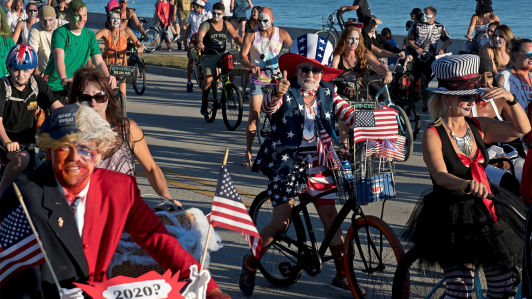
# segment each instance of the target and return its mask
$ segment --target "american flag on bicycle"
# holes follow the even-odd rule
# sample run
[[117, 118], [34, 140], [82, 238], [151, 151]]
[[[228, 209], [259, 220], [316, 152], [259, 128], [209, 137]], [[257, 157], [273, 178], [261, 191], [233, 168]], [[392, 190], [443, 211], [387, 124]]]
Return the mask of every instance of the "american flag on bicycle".
[[382, 145], [380, 151], [380, 156], [383, 157], [390, 158], [399, 161], [404, 161], [405, 157], [405, 140], [406, 140], [404, 136], [398, 136], [396, 141], [392, 140], [386, 139], [382, 142]]
[[373, 156], [379, 156], [381, 148], [380, 149], [380, 144], [378, 141], [374, 140], [368, 140], [366, 144], [366, 157]]
[[258, 232], [250, 217], [248, 212], [234, 186], [230, 176], [225, 167], [223, 165], [220, 170], [217, 186], [213, 202], [212, 211], [210, 215], [210, 221], [213, 227], [217, 226], [241, 233], [243, 234], [255, 257], [259, 258], [262, 245], [262, 241]]
[[398, 135], [397, 113], [394, 109], [384, 106], [384, 109], [366, 110], [358, 109], [354, 111], [354, 141], [355, 143], [372, 139], [375, 140], [384, 139], [395, 140]]

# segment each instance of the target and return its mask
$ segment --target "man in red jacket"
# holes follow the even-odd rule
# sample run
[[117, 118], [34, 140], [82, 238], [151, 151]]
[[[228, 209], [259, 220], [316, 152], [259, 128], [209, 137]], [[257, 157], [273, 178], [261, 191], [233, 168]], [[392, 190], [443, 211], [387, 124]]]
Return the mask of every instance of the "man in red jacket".
[[[47, 152], [50, 162], [46, 169], [19, 178], [16, 182], [20, 189], [29, 212], [45, 248], [62, 289], [58, 292], [47, 263], [21, 271], [0, 288], [0, 298], [83, 298], [81, 289], [74, 287], [73, 282], [103, 281], [107, 279], [106, 272], [124, 230], [165, 269], [171, 269], [173, 273], [181, 270], [179, 280], [189, 278], [191, 265], [198, 265], [194, 258], [183, 249], [175, 238], [170, 235], [163, 224], [142, 198], [134, 177], [103, 169], [95, 169], [101, 153], [115, 141], [116, 136], [107, 123], [92, 109], [86, 106], [70, 105], [53, 111], [41, 127], [37, 141], [38, 146]], [[0, 219], [18, 203], [11, 186], [0, 198]], [[211, 278], [207, 286], [207, 298], [229, 298]]]

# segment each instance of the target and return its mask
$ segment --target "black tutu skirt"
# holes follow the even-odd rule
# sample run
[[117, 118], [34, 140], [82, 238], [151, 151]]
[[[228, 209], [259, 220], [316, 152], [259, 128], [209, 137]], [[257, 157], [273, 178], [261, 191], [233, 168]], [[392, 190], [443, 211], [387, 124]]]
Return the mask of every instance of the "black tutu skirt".
[[[437, 264], [450, 265], [468, 263], [492, 263], [504, 268], [510, 265], [522, 265], [525, 227], [525, 223], [509, 208], [494, 201], [496, 213], [499, 218], [497, 223], [492, 219], [482, 200], [458, 191], [450, 191], [437, 186], [437, 191], [427, 191], [422, 194], [418, 203], [413, 212], [401, 237], [406, 241], [413, 242], [415, 247], [420, 248], [423, 255], [420, 261], [422, 266], [429, 268]], [[504, 189], [491, 186], [492, 193], [511, 205], [519, 212], [526, 217], [528, 209], [516, 195]]]

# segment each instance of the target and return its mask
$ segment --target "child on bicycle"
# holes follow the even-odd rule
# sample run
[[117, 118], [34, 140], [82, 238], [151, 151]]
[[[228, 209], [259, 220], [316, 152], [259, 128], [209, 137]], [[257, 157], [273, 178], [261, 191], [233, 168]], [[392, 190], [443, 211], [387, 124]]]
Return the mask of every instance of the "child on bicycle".
[[0, 195], [29, 164], [29, 153], [21, 148], [22, 143], [35, 143], [36, 125], [34, 120], [37, 108], [48, 109], [55, 109], [63, 106], [55, 97], [45, 80], [37, 75], [32, 75], [38, 64], [37, 53], [32, 47], [26, 44], [18, 44], [11, 48], [7, 54], [6, 63], [10, 74], [0, 78], [0, 137], [2, 144], [0, 151], [0, 156], [7, 164], [2, 178], [0, 182]]
[[[328, 66], [332, 60], [333, 46], [329, 41], [315, 34], [306, 34], [294, 40], [289, 53], [280, 56], [279, 65], [284, 77], [276, 88], [266, 94], [262, 106], [262, 111], [273, 115], [272, 130], [259, 151], [252, 167], [252, 171], [262, 173], [268, 176], [267, 191], [273, 206], [273, 221], [263, 228], [260, 233], [263, 242], [260, 256], [244, 255], [239, 285], [242, 292], [246, 297], [252, 294], [255, 282], [255, 276], [260, 260], [277, 235], [287, 228], [295, 197], [302, 193], [312, 196], [335, 187], [335, 181], [328, 167], [327, 156], [337, 161], [332, 141], [333, 131], [332, 121], [336, 115], [352, 128], [354, 124], [354, 114], [351, 106], [335, 93], [335, 85], [329, 82], [338, 76], [342, 71]], [[314, 203], [324, 227], [324, 233], [327, 233], [337, 215], [335, 203], [336, 194], [332, 193], [316, 200]], [[343, 257], [334, 258], [337, 273], [331, 285], [333, 289], [350, 293], [343, 265]], [[332, 255], [341, 254], [345, 245], [340, 228], [335, 234], [329, 246]]]

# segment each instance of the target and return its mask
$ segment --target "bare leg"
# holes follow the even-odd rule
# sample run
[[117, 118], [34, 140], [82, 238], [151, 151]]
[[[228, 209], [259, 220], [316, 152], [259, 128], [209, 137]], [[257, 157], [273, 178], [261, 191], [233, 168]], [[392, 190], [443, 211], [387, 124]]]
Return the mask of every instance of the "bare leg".
[[245, 33], [245, 27], [246, 21], [242, 21], [240, 24], [240, 32], [239, 34], [242, 38], [243, 40]]
[[[333, 223], [335, 218], [336, 218], [337, 214], [336, 206], [334, 205], [315, 204], [316, 209], [321, 220], [324, 226], [324, 234], [327, 234]], [[340, 227], [336, 232], [329, 246], [339, 245], [344, 244], [343, 235]]]
[[246, 127], [246, 143], [247, 147], [244, 159], [246, 161], [250, 160], [252, 156], [252, 147], [254, 139], [256, 134], [257, 128], [257, 121], [260, 115], [260, 110], [263, 98], [262, 94], [260, 95], [251, 95], [249, 103], [249, 114], [248, 121]]
[[249, 79], [249, 73], [247, 73], [243, 76], [242, 81], [242, 85], [243, 95], [244, 97], [247, 91], [247, 87]]
[[7, 165], [0, 183], [0, 194], [2, 194], [16, 178], [17, 176], [21, 174], [24, 169], [28, 166], [29, 162], [29, 155], [27, 151], [22, 151], [17, 153], [15, 152], [9, 152], [6, 157], [11, 161]]
[[119, 88], [122, 93], [124, 97], [124, 105], [126, 112], [127, 110], [127, 106], [126, 95], [127, 87], [125, 82], [119, 84]]
[[262, 244], [262, 248], [268, 248], [273, 241], [276, 236], [282, 232], [288, 227], [289, 223], [289, 219], [293, 208], [293, 204], [294, 200], [293, 199], [287, 203], [282, 204], [273, 208], [273, 212], [272, 221], [268, 224], [260, 231], [260, 235], [263, 242]]

